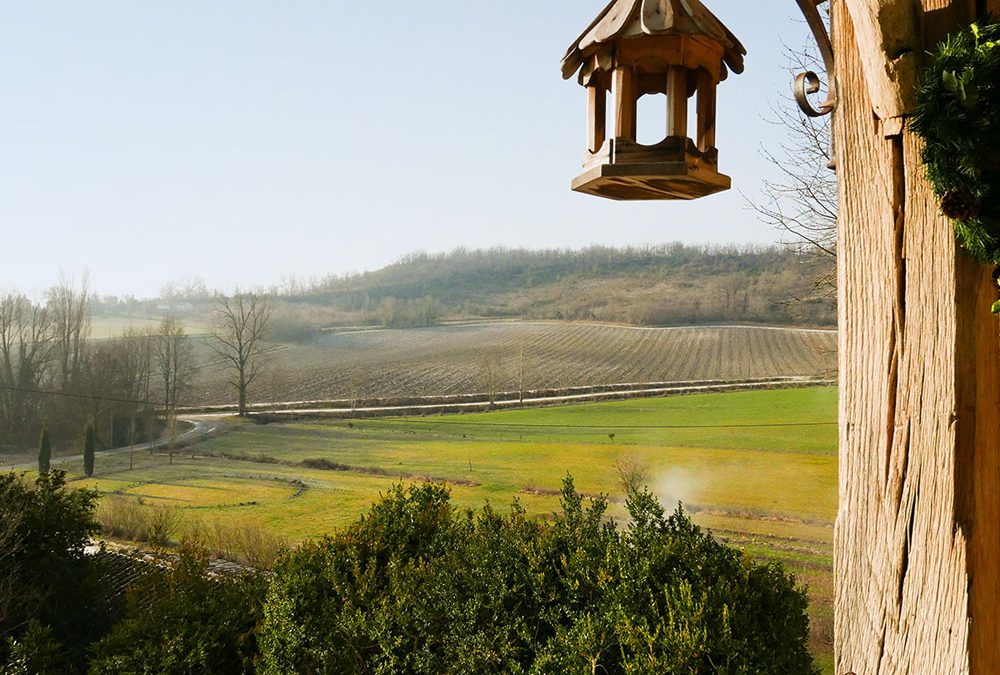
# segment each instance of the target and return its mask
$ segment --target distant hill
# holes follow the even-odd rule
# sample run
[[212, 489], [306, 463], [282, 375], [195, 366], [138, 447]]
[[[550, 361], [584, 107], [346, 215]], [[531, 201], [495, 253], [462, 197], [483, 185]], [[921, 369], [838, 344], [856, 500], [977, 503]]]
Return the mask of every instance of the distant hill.
[[[325, 279], [307, 286], [291, 284], [272, 290], [278, 309], [274, 326], [277, 340], [296, 341], [323, 326], [374, 325], [385, 327], [422, 327], [452, 320], [509, 318], [592, 321], [648, 326], [663, 326], [714, 323], [755, 323], [807, 326], [834, 326], [837, 314], [831, 297], [816, 292], [815, 280], [832, 272], [832, 260], [779, 247], [722, 247], [675, 245], [621, 248], [593, 247], [580, 250], [460, 249], [440, 254], [414, 253], [376, 271]], [[96, 307], [97, 314], [151, 317], [171, 312], [193, 323], [205, 323], [211, 302], [203, 286], [195, 292], [149, 301], [132, 301]]]
[[[379, 270], [358, 275], [330, 279], [287, 299], [293, 302], [327, 305], [371, 323], [373, 318], [384, 325], [393, 325], [392, 313], [397, 312], [396, 323], [420, 326], [422, 308], [436, 320], [446, 317], [593, 320], [640, 325], [671, 325], [711, 322], [757, 322], [783, 324], [835, 325], [836, 317], [833, 302], [814, 293], [815, 279], [832, 267], [831, 261], [779, 247], [699, 247], [674, 244], [653, 247], [633, 248], [593, 247], [581, 250], [461, 249], [441, 254], [415, 253]], [[412, 308], [408, 322], [404, 306]]]

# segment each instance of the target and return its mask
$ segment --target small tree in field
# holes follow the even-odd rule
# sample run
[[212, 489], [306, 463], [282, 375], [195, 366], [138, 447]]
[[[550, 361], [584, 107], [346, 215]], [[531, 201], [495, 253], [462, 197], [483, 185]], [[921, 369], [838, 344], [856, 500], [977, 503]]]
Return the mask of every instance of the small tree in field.
[[486, 389], [490, 408], [496, 403], [496, 397], [500, 387], [501, 377], [501, 362], [500, 355], [495, 351], [489, 351], [484, 357], [482, 363], [482, 371], [483, 383]]
[[39, 473], [45, 473], [49, 471], [51, 467], [51, 444], [49, 432], [47, 428], [43, 428], [40, 435], [38, 459], [38, 467]]
[[164, 407], [169, 415], [177, 408], [178, 402], [183, 396], [190, 383], [194, 373], [194, 365], [192, 361], [193, 348], [182, 323], [173, 317], [166, 316], [161, 321], [153, 340], [151, 355], [154, 368], [159, 377]]
[[[650, 466], [634, 451], [624, 451], [619, 453], [615, 460], [615, 467], [620, 486], [627, 496], [631, 496], [640, 492], [649, 485]], [[609, 434], [613, 442], [614, 434]]]
[[84, 472], [87, 477], [93, 476], [95, 464], [95, 431], [93, 422], [88, 422], [84, 431], [84, 450], [83, 454]]

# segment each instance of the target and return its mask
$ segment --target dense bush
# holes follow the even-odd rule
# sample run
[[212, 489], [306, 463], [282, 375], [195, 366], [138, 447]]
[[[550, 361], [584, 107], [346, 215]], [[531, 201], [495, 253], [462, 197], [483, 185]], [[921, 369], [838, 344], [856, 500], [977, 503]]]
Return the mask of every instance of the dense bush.
[[96, 564], [83, 554], [84, 542], [95, 531], [93, 491], [67, 491], [61, 471], [50, 471], [31, 486], [12, 474], [0, 478], [0, 601], [0, 674], [76, 672], [85, 669], [88, 653], [90, 673], [568, 673], [815, 673], [806, 645], [808, 625], [805, 594], [779, 565], [760, 565], [702, 533], [680, 509], [670, 517], [648, 492], [634, 493], [627, 503], [631, 523], [621, 530], [606, 518], [606, 500], [584, 501], [567, 477], [562, 490], [562, 510], [548, 523], [530, 517], [516, 503], [507, 516], [488, 506], [478, 513], [453, 508], [446, 487], [429, 484], [394, 488], [353, 526], [284, 554], [271, 573], [227, 577], [211, 576], [204, 548], [187, 547], [172, 570], [140, 574], [131, 589], [125, 617], [108, 632], [113, 609]]
[[394, 489], [353, 527], [290, 553], [277, 565], [267, 596], [260, 636], [263, 672], [370, 673], [687, 672], [814, 673], [807, 647], [806, 595], [779, 566], [757, 564], [699, 531], [680, 510], [669, 518], [649, 493], [636, 494], [627, 504], [633, 521], [624, 531], [605, 521], [606, 502], [598, 499], [586, 507], [568, 478], [563, 489], [562, 510], [549, 525], [529, 518], [517, 505], [507, 517], [488, 507], [477, 515], [452, 509], [446, 488], [430, 485]]
[[99, 528], [94, 516], [97, 492], [66, 489], [64, 471], [52, 470], [38, 476], [33, 485], [14, 473], [0, 474], [0, 664], [11, 662], [7, 670], [15, 672], [29, 664], [41, 661], [47, 664], [44, 670], [70, 671], [81, 662], [86, 646], [107, 627], [111, 613], [100, 585], [98, 565], [83, 551], [90, 537]]
[[207, 558], [203, 550], [188, 548], [182, 551], [179, 562], [171, 571], [145, 575], [130, 592], [127, 615], [108, 635], [94, 646], [90, 673], [145, 673], [161, 675], [192, 673], [234, 674], [253, 672], [253, 659], [257, 653], [255, 633], [264, 591], [263, 577], [249, 574], [238, 578], [214, 578], [209, 576]]

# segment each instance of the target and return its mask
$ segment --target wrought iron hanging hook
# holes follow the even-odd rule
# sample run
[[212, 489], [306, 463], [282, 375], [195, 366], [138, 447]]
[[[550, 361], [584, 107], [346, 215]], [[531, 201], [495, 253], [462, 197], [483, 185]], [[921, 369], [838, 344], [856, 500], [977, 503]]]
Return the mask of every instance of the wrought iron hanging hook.
[[819, 50], [824, 62], [824, 66], [831, 83], [828, 89], [828, 99], [817, 108], [813, 107], [808, 97], [820, 91], [820, 78], [815, 72], [811, 71], [804, 72], [796, 77], [794, 89], [795, 98], [803, 113], [811, 117], [819, 117], [829, 114], [836, 108], [837, 100], [834, 73], [835, 62], [832, 43], [825, 24], [817, 8], [827, 0], [796, 0], [817, 42]]

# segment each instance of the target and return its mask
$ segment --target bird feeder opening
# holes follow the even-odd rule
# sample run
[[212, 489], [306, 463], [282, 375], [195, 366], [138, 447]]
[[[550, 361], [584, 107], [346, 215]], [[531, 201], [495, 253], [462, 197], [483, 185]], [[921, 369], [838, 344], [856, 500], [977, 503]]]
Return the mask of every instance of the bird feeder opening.
[[[584, 172], [573, 181], [573, 190], [618, 200], [694, 199], [731, 188], [731, 178], [718, 172], [716, 141], [716, 87], [730, 72], [742, 73], [746, 50], [731, 32], [697, 0], [613, 0], [567, 51], [562, 64], [564, 79], [575, 75], [588, 92], [588, 144], [583, 163]], [[640, 144], [637, 140], [637, 100], [647, 94], [666, 94], [666, 137], [656, 144]], [[609, 97], [613, 104], [614, 128], [609, 130]], [[689, 99], [695, 99], [693, 120], [689, 114]]]

